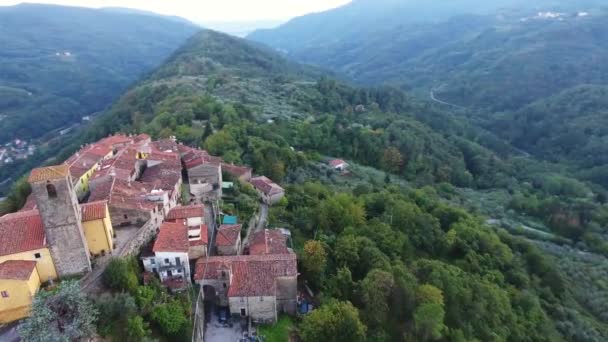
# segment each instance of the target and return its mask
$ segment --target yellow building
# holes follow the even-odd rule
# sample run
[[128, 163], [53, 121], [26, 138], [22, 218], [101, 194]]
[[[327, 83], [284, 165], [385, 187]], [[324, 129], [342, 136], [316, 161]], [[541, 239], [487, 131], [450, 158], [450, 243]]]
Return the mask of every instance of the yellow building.
[[41, 283], [39, 275], [36, 269], [36, 261], [24, 261], [12, 260], [6, 261], [0, 264], [0, 324], [9, 323], [29, 316], [30, 308], [34, 297], [40, 287]]
[[82, 218], [82, 222], [85, 236], [90, 253], [94, 255], [104, 255], [114, 250], [113, 237], [114, 233], [106, 200], [98, 202], [87, 203], [81, 205]]
[[43, 224], [38, 211], [34, 209], [6, 215], [0, 218], [0, 262], [5, 262], [11, 260], [35, 261], [38, 274], [42, 282], [46, 282], [57, 278], [56, 269], [49, 251], [46, 244], [45, 234]]
[[112, 148], [103, 144], [93, 144], [85, 147], [70, 157], [66, 162], [69, 167], [71, 177], [72, 175], [74, 190], [78, 198], [81, 199], [89, 192], [89, 180], [97, 169], [99, 168], [102, 161], [112, 157], [113, 156], [113, 152]]

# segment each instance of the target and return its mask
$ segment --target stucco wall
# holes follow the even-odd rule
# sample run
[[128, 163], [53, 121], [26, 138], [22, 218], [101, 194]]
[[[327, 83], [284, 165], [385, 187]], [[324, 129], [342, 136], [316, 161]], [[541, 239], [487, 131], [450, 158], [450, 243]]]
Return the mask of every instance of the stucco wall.
[[[42, 282], [46, 282], [50, 280], [54, 280], [57, 279], [57, 275], [53, 261], [49, 251], [47, 248], [44, 248], [25, 252], [2, 256], [0, 258], [0, 263], [10, 260], [27, 260], [36, 261], [37, 265], [36, 267], [39, 275]], [[35, 256], [37, 253], [40, 254], [40, 258], [37, 259]]]
[[5, 291], [9, 294], [7, 298], [0, 297], [0, 323], [7, 323], [27, 317], [29, 314], [29, 310], [34, 296], [40, 286], [40, 279], [37, 272], [35, 270], [28, 281], [14, 280], [0, 280], [0, 291]]
[[112, 250], [112, 236], [108, 234], [110, 234], [109, 229], [106, 228], [106, 224], [103, 219], [98, 220], [83, 222], [83, 226], [88, 247], [91, 254], [96, 256], [102, 254], [102, 250], [104, 254], [109, 254]]

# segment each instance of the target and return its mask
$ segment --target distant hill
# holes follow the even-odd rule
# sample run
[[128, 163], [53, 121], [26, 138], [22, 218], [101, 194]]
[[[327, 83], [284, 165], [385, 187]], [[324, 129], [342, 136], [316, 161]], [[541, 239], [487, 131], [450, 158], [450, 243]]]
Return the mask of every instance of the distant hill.
[[82, 117], [104, 109], [133, 82], [158, 65], [189, 37], [198, 30], [196, 26], [185, 21], [165, 17], [118, 10], [99, 10], [84, 8], [29, 4], [0, 8], [0, 118], [0, 143], [16, 138], [25, 139], [36, 138], [53, 130], [79, 122]]
[[608, 15], [601, 0], [572, 1], [476, 1], [462, 0], [446, 2], [434, 1], [370, 1], [360, 0], [330, 11], [299, 17], [273, 30], [258, 30], [247, 38], [272, 46], [294, 60], [328, 68], [360, 84], [377, 86], [387, 84], [407, 90], [425, 99], [431, 98], [442, 105], [448, 104], [445, 109], [463, 117], [475, 126], [482, 126], [541, 159], [565, 163], [574, 167], [606, 165], [604, 144], [600, 128], [605, 116], [601, 94], [608, 81]]
[[[415, 269], [423, 284], [434, 277], [447, 289], [445, 298], [464, 298], [455, 303], [446, 299], [445, 310], [454, 313], [444, 321], [450, 331], [460, 331], [455, 338], [489, 340], [498, 336], [502, 340], [605, 340], [608, 332], [601, 315], [605, 310], [605, 301], [592, 302], [590, 288], [603, 296], [605, 291], [597, 281], [605, 273], [589, 276], [593, 281], [577, 282], [579, 275], [572, 271], [581, 267], [568, 260], [571, 254], [559, 253], [560, 266], [570, 266], [567, 284], [549, 271], [550, 259], [544, 260], [541, 252], [531, 252], [526, 243], [501, 230], [498, 235], [491, 229], [477, 227], [484, 219], [476, 217], [461, 221], [462, 213], [431, 204], [440, 193], [459, 206], [467, 206], [469, 201], [459, 195], [464, 191], [479, 202], [479, 212], [506, 220], [521, 211], [545, 220], [554, 234], [582, 240], [582, 232], [600, 241], [605, 231], [597, 222], [575, 221], [575, 225], [561, 225], [562, 220], [601, 214], [602, 206], [595, 203], [591, 187], [568, 177], [568, 173], [515, 153], [498, 138], [438, 105], [416, 99], [398, 90], [383, 87], [357, 88], [337, 82], [325, 76], [322, 70], [298, 64], [269, 49], [248, 41], [205, 29], [190, 39], [161, 66], [127, 92], [90, 129], [84, 141], [91, 141], [112, 132], [145, 132], [156, 138], [175, 137], [187, 145], [200, 146], [230, 162], [251, 165], [257, 174], [264, 174], [284, 184], [288, 191], [289, 202], [271, 209], [279, 223], [289, 222], [295, 236], [322, 232], [322, 238], [337, 247], [336, 234], [352, 235], [353, 242], [346, 241], [345, 248], [362, 244], [362, 255], [371, 260], [382, 254], [366, 251], [376, 244], [390, 245], [385, 250], [392, 255], [407, 253], [407, 257], [386, 259], [387, 270], [399, 263], [431, 258], [453, 265], [449, 278], [441, 273]], [[335, 233], [318, 229], [320, 209], [302, 211], [304, 201], [332, 201], [322, 210], [341, 219], [328, 222], [331, 229], [353, 216], [340, 208], [359, 203], [355, 198], [311, 197], [297, 188], [308, 181], [316, 182], [315, 188], [336, 192], [335, 184], [343, 182], [352, 193], [365, 193], [360, 216], [367, 217], [381, 213], [387, 225], [365, 225], [374, 235], [366, 243], [358, 242], [362, 235], [346, 226]], [[322, 163], [325, 156], [337, 157], [373, 168], [380, 178], [357, 183], [358, 176], [338, 175]], [[393, 320], [411, 321], [411, 317], [398, 310], [388, 322], [394, 329], [381, 324], [374, 327], [376, 335], [388, 340], [402, 339], [408, 327]], [[397, 194], [410, 197], [417, 205], [396, 207], [381, 194]], [[451, 290], [471, 287], [461, 282], [469, 274], [479, 275], [469, 284], [490, 284], [462, 297], [460, 291]], [[406, 232], [407, 247], [392, 248], [392, 231]], [[429, 186], [412, 194], [399, 185], [405, 181], [416, 187]], [[515, 249], [495, 248], [497, 241], [510, 241]], [[484, 305], [470, 305], [470, 296], [481, 296]], [[423, 215], [416, 206], [432, 210], [436, 218]], [[489, 261], [494, 252], [501, 256], [500, 262]], [[433, 252], [419, 253], [421, 244]], [[481, 253], [466, 252], [472, 248], [483, 248]], [[320, 291], [335, 297], [324, 285]], [[548, 242], [541, 242], [548, 250], [554, 247]], [[491, 239], [480, 235], [488, 229]], [[234, 205], [244, 203], [240, 195]], [[471, 312], [480, 320], [470, 320]], [[527, 254], [525, 263], [518, 258]]]

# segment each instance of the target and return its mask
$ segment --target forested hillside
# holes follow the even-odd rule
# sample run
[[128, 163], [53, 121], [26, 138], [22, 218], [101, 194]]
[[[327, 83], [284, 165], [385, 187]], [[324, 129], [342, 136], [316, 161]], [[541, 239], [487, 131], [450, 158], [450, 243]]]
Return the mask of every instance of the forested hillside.
[[188, 38], [199, 29], [193, 24], [159, 16], [121, 12], [117, 10], [101, 10], [45, 5], [24, 4], [10, 7], [0, 7], [0, 110], [0, 144], [12, 139], [28, 140], [39, 137], [58, 128], [65, 128], [80, 122], [81, 118], [106, 108], [137, 79], [157, 66]]
[[[403, 9], [411, 3], [405, 1], [378, 3], [356, 1], [338, 9], [295, 19], [276, 29], [256, 32], [248, 38], [268, 44], [296, 60], [327, 67], [359, 83], [378, 86], [387, 84], [409, 91], [421, 99], [431, 100], [440, 106], [441, 112], [464, 118], [471, 131], [482, 137], [469, 138], [502, 155], [506, 145], [516, 146], [523, 155], [531, 154], [538, 159], [551, 162], [553, 171], [606, 187], [607, 155], [603, 126], [606, 116], [603, 95], [608, 81], [607, 14], [599, 1], [552, 2], [548, 1], [522, 3], [511, 1], [479, 8], [456, 2], [453, 10], [427, 17], [425, 10], [438, 3], [431, 1], [410, 11]], [[396, 21], [399, 16], [409, 16], [420, 13], [419, 19]], [[312, 34], [315, 27], [326, 27], [322, 34]], [[363, 22], [367, 25], [346, 26], [350, 22]], [[418, 115], [418, 119], [430, 123], [430, 119]], [[551, 217], [536, 211], [536, 216]], [[455, 119], [444, 126], [453, 127]], [[306, 41], [305, 36], [316, 37]], [[481, 128], [493, 133], [488, 135]], [[431, 124], [435, 130], [441, 127]]]
[[[205, 30], [194, 37], [153, 74], [127, 92], [95, 125], [75, 140], [64, 156], [80, 144], [114, 132], [147, 132], [157, 139], [174, 135], [186, 144], [201, 146], [229, 161], [251, 165], [257, 173], [269, 176], [287, 187], [287, 199], [270, 211], [270, 224], [291, 229], [303, 276], [320, 298], [320, 308], [296, 324], [303, 341], [327, 341], [347, 339], [354, 341], [420, 340], [602, 341], [608, 338], [606, 315], [606, 246], [603, 239], [606, 208], [594, 200], [603, 190], [571, 178], [561, 169], [524, 157], [499, 138], [445, 112], [438, 106], [416, 99], [392, 88], [355, 88], [322, 76], [316, 69], [301, 66], [243, 40]], [[324, 163], [326, 157], [346, 158], [352, 165], [352, 175], [346, 178], [333, 173]], [[485, 223], [488, 218], [505, 223], [494, 228]], [[521, 229], [523, 222], [537, 228]], [[15, 192], [10, 201], [22, 201]]]

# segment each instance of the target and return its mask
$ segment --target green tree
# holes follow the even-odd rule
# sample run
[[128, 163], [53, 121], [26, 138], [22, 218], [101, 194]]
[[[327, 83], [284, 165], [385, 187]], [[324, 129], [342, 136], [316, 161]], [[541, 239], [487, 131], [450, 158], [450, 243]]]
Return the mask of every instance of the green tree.
[[416, 332], [421, 340], [436, 340], [442, 337], [445, 327], [443, 323], [445, 314], [443, 306], [439, 304], [428, 303], [422, 305], [417, 308], [414, 314], [415, 326]]
[[177, 335], [181, 330], [189, 321], [180, 302], [176, 300], [173, 300], [169, 302], [155, 306], [151, 314], [151, 318], [158, 326], [163, 333], [169, 335]]
[[42, 290], [35, 296], [31, 309], [31, 316], [22, 323], [19, 328], [19, 334], [24, 341], [39, 342], [65, 342], [82, 340], [93, 336], [96, 332], [95, 325], [98, 316], [98, 312], [81, 289], [79, 281], [64, 281], [53, 291]]
[[366, 326], [360, 321], [358, 310], [349, 302], [344, 302], [332, 301], [323, 305], [304, 318], [300, 327], [300, 334], [303, 342], [314, 342], [323, 341], [330, 342], [347, 341], [356, 342], [365, 340]]
[[326, 265], [327, 254], [321, 242], [314, 240], [310, 240], [305, 243], [303, 250], [302, 259], [302, 264], [307, 273], [316, 279], [319, 279], [322, 275], [325, 269]]
[[392, 274], [381, 270], [371, 270], [360, 285], [361, 301], [363, 304], [363, 314], [365, 321], [370, 323], [370, 326], [378, 326], [388, 319], [389, 307], [388, 299], [389, 299], [392, 293], [395, 282]]
[[132, 258], [113, 258], [103, 272], [103, 283], [109, 288], [116, 291], [127, 291], [133, 294], [137, 289], [139, 281], [137, 274], [137, 261]]
[[404, 160], [402, 154], [397, 148], [393, 147], [389, 147], [384, 151], [381, 162], [383, 169], [388, 172], [393, 173], [399, 173], [402, 168], [404, 164]]
[[127, 342], [139, 342], [143, 341], [150, 335], [149, 324], [140, 316], [135, 316], [128, 319], [127, 324], [126, 332]]
[[126, 320], [133, 315], [137, 313], [137, 306], [133, 297], [126, 293], [120, 293], [116, 294], [104, 294], [95, 301], [99, 315], [98, 323], [99, 333], [103, 336], [112, 335], [116, 337], [124, 334]]

